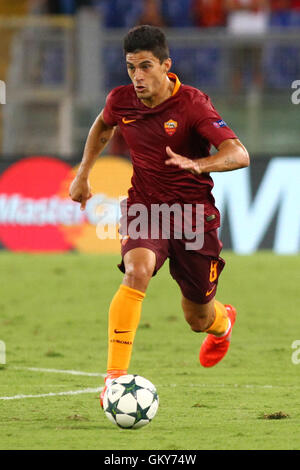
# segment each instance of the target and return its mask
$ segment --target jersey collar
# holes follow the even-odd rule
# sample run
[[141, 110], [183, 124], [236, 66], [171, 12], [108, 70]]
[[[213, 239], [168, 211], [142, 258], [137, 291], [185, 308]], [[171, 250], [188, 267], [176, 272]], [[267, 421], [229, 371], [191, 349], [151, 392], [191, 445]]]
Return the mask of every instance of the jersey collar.
[[175, 81], [175, 85], [171, 96], [174, 96], [178, 91], [181, 85], [181, 83], [179, 79], [176, 74], [170, 72], [167, 74], [170, 80]]

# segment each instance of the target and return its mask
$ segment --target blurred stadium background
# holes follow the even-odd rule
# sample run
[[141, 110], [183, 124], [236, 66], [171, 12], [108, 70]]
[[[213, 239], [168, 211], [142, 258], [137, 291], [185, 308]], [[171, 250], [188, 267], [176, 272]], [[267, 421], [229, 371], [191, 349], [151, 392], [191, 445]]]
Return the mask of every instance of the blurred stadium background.
[[68, 187], [81, 156], [89, 128], [102, 107], [111, 88], [129, 82], [122, 52], [122, 38], [129, 28], [137, 24], [154, 24], [164, 28], [169, 41], [173, 63], [172, 71], [178, 74], [181, 81], [199, 88], [210, 95], [216, 108], [248, 148], [252, 161], [251, 168], [230, 174], [215, 174], [215, 196], [223, 217], [222, 239], [225, 247], [240, 253], [251, 253], [261, 248], [271, 249], [278, 253], [295, 254], [299, 252], [300, 218], [299, 204], [300, 136], [299, 112], [300, 64], [300, 0], [104, 0], [0, 0], [0, 73], [1, 87], [0, 126], [0, 247], [16, 251], [51, 251], [116, 252], [119, 248], [118, 241], [99, 240], [94, 227], [99, 223], [105, 225], [113, 220], [112, 214], [98, 215], [104, 203], [110, 202], [115, 208], [119, 197], [125, 194], [130, 183], [131, 169], [128, 158], [128, 150], [118, 131], [95, 167], [92, 183], [95, 195], [84, 214], [68, 198]]

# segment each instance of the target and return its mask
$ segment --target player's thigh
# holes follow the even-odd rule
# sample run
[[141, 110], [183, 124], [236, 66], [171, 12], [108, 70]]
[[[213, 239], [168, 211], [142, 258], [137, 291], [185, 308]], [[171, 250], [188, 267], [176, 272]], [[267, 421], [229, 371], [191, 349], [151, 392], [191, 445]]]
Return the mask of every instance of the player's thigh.
[[197, 304], [208, 304], [214, 298], [216, 294], [219, 277], [226, 263], [219, 255], [222, 245], [218, 239], [216, 231], [210, 233], [205, 234], [204, 247], [200, 250], [186, 250], [185, 243], [181, 240], [175, 240], [172, 245], [172, 253], [170, 257], [170, 272], [172, 276], [178, 284], [181, 290], [183, 297]]

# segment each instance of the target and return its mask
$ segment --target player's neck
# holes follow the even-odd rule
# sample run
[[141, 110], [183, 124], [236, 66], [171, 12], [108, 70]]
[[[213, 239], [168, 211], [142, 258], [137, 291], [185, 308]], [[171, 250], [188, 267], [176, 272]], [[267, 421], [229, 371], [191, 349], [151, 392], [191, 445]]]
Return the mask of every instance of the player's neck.
[[158, 93], [146, 99], [141, 99], [141, 100], [145, 106], [152, 108], [157, 106], [172, 96], [175, 85], [175, 83], [166, 76], [166, 79], [163, 84]]

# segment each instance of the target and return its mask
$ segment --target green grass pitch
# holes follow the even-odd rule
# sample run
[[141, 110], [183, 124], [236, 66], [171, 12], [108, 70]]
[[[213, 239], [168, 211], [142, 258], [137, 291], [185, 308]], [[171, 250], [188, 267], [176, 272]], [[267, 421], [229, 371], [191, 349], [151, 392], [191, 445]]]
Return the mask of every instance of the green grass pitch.
[[[294, 361], [292, 343], [300, 339], [299, 314], [300, 256], [278, 256], [264, 251], [251, 256], [238, 256], [228, 252], [222, 253], [227, 263], [220, 280], [217, 297], [221, 302], [235, 304], [238, 314], [230, 350], [222, 362], [210, 369], [204, 369], [198, 362], [199, 348], [204, 336], [191, 331], [181, 312], [179, 288], [169, 275], [167, 263], [152, 280], [144, 302], [141, 322], [135, 341], [130, 371], [146, 377], [157, 386], [161, 405], [153, 422], [139, 430], [122, 430], [110, 423], [101, 410], [96, 389], [102, 386], [103, 379], [94, 375], [74, 375], [57, 371], [81, 371], [87, 373], [104, 373], [106, 368], [107, 312], [111, 298], [121, 282], [122, 276], [116, 266], [120, 256], [106, 255], [84, 255], [73, 253], [62, 255], [27, 255], [2, 252], [0, 256], [0, 339], [6, 343], [6, 365], [0, 367], [0, 449], [94, 449], [111, 450], [296, 449], [300, 449], [300, 364]], [[92, 389], [89, 393], [67, 394], [87, 389]], [[54, 369], [58, 372], [35, 370], [29, 368]], [[10, 400], [3, 398], [18, 397]]]

